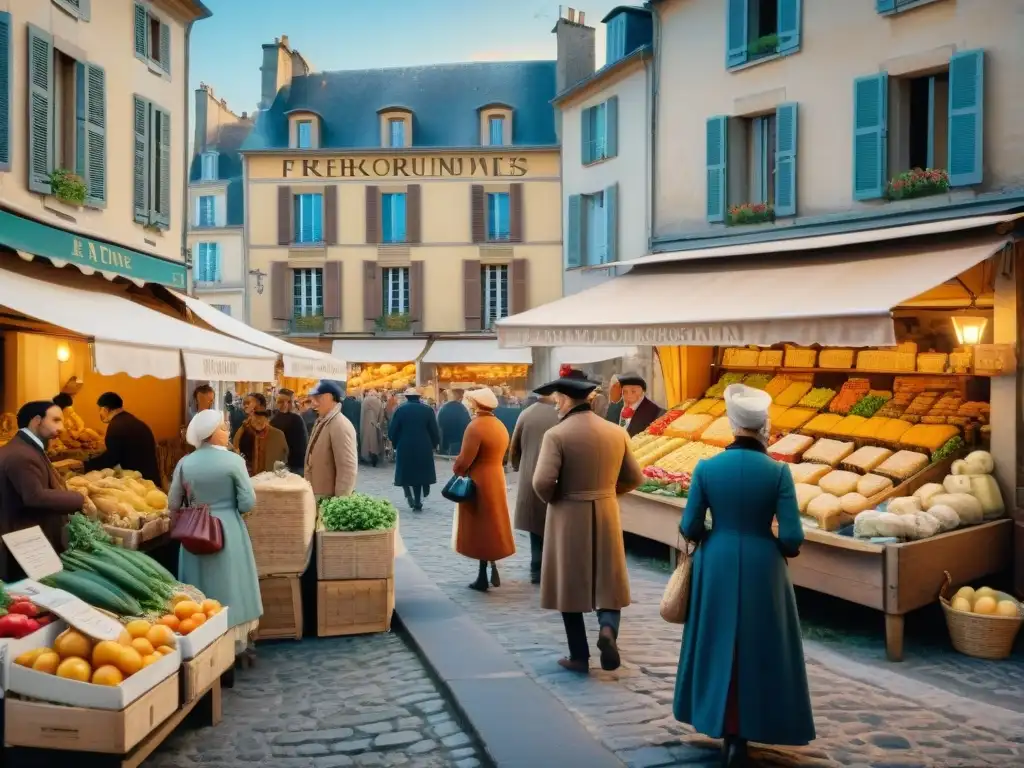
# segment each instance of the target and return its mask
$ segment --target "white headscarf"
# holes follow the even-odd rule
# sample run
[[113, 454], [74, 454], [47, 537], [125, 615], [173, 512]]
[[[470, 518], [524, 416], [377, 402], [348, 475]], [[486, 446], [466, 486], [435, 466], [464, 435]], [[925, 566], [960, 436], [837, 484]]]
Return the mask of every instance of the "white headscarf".
[[192, 418], [186, 431], [186, 440], [189, 444], [198, 449], [223, 424], [224, 416], [219, 410], [206, 410], [198, 413]]
[[770, 426], [768, 415], [768, 409], [772, 402], [771, 396], [764, 391], [741, 384], [732, 384], [725, 389], [724, 393], [727, 415], [731, 427], [734, 433], [740, 429], [758, 433], [766, 443], [769, 436]]
[[481, 389], [472, 390], [464, 394], [464, 399], [470, 401], [478, 407], [488, 410], [495, 410], [498, 406], [498, 402], [497, 398], [492, 390], [488, 388], [479, 388]]

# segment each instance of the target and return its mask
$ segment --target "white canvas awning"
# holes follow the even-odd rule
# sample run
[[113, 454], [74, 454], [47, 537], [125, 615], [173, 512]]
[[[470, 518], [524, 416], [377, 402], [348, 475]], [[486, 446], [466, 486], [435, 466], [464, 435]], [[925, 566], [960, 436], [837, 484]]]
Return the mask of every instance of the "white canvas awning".
[[585, 365], [603, 362], [620, 358], [636, 355], [638, 351], [637, 346], [617, 347], [585, 346], [577, 347], [557, 347], [552, 350], [553, 362], [559, 365]]
[[192, 325], [122, 297], [101, 291], [95, 292], [48, 282], [14, 272], [0, 271], [0, 304], [14, 311], [92, 340], [95, 370], [104, 375], [124, 373], [133, 377], [151, 376], [164, 379], [175, 378], [182, 374], [182, 356], [187, 377], [194, 380], [225, 380], [273, 381], [276, 356], [273, 352]]
[[427, 338], [401, 338], [338, 339], [333, 342], [332, 355], [353, 364], [411, 363], [416, 361], [422, 353], [427, 343]]
[[347, 363], [325, 353], [305, 348], [261, 331], [224, 313], [201, 300], [171, 291], [174, 296], [180, 300], [201, 319], [219, 332], [253, 345], [278, 353], [282, 358], [285, 376], [337, 380], [342, 381], [347, 378]]
[[993, 255], [1009, 241], [1005, 236], [990, 236], [967, 245], [932, 245], [868, 251], [868, 255], [809, 254], [771, 259], [725, 259], [643, 267], [578, 293], [497, 322], [501, 345], [520, 346], [690, 345], [695, 346], [742, 345], [766, 346], [783, 342], [829, 346], [886, 346], [896, 344], [891, 309], [955, 277]]
[[423, 363], [440, 364], [483, 364], [487, 365], [504, 364], [532, 364], [532, 351], [528, 348], [513, 349], [500, 347], [496, 339], [442, 339], [434, 342], [423, 358]]

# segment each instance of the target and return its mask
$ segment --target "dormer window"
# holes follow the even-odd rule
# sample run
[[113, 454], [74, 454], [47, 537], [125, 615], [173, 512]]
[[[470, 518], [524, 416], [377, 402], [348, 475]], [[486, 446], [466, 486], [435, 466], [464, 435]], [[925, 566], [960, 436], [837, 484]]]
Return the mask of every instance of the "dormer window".
[[218, 179], [218, 166], [219, 156], [217, 152], [213, 151], [206, 151], [201, 156], [201, 181], [212, 181]]
[[488, 142], [490, 146], [502, 146], [505, 144], [504, 137], [504, 129], [505, 119], [503, 115], [494, 115], [489, 118], [488, 134], [489, 138]]
[[289, 114], [289, 147], [295, 149], [319, 149], [321, 145], [321, 123], [320, 116], [308, 111], [298, 110]]
[[480, 120], [480, 142], [482, 146], [507, 146], [512, 144], [512, 108], [504, 104], [490, 104], [479, 108]]
[[627, 13], [620, 13], [606, 23], [606, 59], [605, 66], [609, 65], [624, 57], [626, 53], [626, 27]]
[[403, 107], [396, 106], [379, 109], [381, 146], [385, 148], [403, 149], [413, 146], [412, 126], [412, 113]]

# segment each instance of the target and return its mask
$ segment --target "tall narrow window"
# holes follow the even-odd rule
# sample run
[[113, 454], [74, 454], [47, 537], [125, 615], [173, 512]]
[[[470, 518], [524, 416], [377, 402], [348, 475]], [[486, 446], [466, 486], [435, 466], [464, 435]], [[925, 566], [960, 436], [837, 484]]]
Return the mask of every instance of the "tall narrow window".
[[589, 109], [590, 131], [590, 138], [592, 145], [590, 156], [592, 162], [603, 159], [607, 156], [607, 103], [603, 102]]
[[510, 236], [510, 204], [509, 193], [503, 192], [501, 193], [488, 193], [487, 198], [487, 240], [492, 241], [507, 241]]
[[197, 257], [195, 261], [195, 279], [200, 282], [219, 282], [221, 278], [221, 273], [219, 244], [215, 243], [204, 242], [197, 245]]
[[204, 195], [197, 198], [197, 224], [201, 227], [213, 227], [216, 223], [216, 198], [212, 195]]
[[201, 156], [201, 181], [209, 181], [216, 180], [218, 176], [218, 154], [215, 152], [204, 152]]
[[491, 116], [489, 119], [489, 146], [503, 146], [505, 143], [504, 135], [505, 129], [505, 120], [504, 116]]
[[776, 122], [775, 113], [751, 119], [750, 125], [751, 137], [751, 152], [750, 157], [752, 174], [750, 181], [751, 194], [749, 202], [756, 203], [774, 204], [776, 150]]
[[408, 315], [410, 307], [410, 269], [406, 267], [391, 267], [382, 269], [383, 300], [382, 305], [384, 315]]
[[389, 120], [389, 147], [396, 148], [406, 147], [405, 136], [405, 120], [400, 118]]
[[382, 230], [382, 239], [384, 243], [406, 243], [406, 193], [386, 193], [381, 196]]
[[302, 149], [307, 149], [312, 148], [312, 120], [303, 120], [297, 122], [296, 128], [297, 132], [296, 136], [297, 148]]
[[293, 269], [293, 318], [306, 318], [323, 317], [323, 270], [318, 268]]
[[586, 264], [595, 265], [604, 263], [607, 259], [607, 227], [605, 203], [603, 192], [584, 196], [585, 208], [586, 243]]
[[315, 244], [323, 241], [323, 197], [321, 193], [296, 195], [294, 199], [294, 243], [299, 244]]
[[481, 268], [482, 300], [482, 328], [491, 329], [495, 322], [509, 315], [509, 269], [507, 265], [488, 265]]

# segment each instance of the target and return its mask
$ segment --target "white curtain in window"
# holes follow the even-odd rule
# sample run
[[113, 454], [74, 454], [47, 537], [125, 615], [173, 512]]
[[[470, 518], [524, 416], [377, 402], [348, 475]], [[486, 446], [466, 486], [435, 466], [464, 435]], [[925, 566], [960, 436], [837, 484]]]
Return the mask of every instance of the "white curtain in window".
[[220, 253], [218, 243], [199, 243], [195, 260], [195, 280], [202, 282], [219, 282], [221, 278]]
[[410, 303], [410, 288], [409, 267], [393, 267], [383, 269], [383, 301], [384, 315], [404, 315], [409, 313]]
[[201, 178], [205, 181], [215, 180], [218, 176], [218, 156], [216, 152], [207, 152], [202, 155], [201, 164]]
[[293, 313], [294, 317], [318, 316], [323, 314], [323, 280], [322, 269], [318, 268], [293, 269]]
[[487, 265], [482, 268], [482, 275], [483, 309], [482, 324], [484, 329], [490, 328], [494, 322], [509, 315], [508, 265]]

